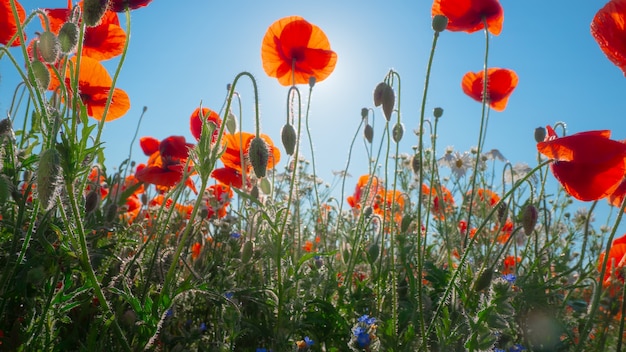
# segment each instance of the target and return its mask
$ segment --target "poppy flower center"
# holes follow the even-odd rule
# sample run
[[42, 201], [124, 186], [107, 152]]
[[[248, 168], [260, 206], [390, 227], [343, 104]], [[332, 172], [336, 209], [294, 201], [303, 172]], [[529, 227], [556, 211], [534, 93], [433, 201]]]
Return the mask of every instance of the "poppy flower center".
[[303, 61], [305, 58], [306, 57], [305, 52], [305, 48], [301, 47], [295, 47], [290, 50], [290, 55], [292, 60], [296, 62]]

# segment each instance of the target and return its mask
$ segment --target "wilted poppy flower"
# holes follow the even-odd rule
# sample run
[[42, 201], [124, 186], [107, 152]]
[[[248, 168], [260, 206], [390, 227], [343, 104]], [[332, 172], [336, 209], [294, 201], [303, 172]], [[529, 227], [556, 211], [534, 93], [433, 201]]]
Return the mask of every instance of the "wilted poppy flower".
[[[97, 60], [107, 60], [122, 54], [126, 40], [126, 36], [125, 32], [120, 25], [117, 13], [110, 11], [106, 11], [98, 25], [91, 27], [86, 27], [81, 55], [90, 57]], [[72, 13], [72, 8], [60, 8], [58, 9], [44, 9], [49, 21], [51, 33], [58, 34], [63, 24], [69, 20]], [[82, 10], [83, 6], [82, 0], [78, 5]], [[40, 16], [43, 27], [45, 25], [44, 19]]]
[[547, 157], [554, 160], [550, 166], [553, 174], [569, 194], [580, 200], [587, 201], [601, 199], [613, 193], [618, 187], [624, 178], [626, 170], [626, 144], [609, 139], [611, 132], [607, 130], [582, 132], [559, 138], [551, 127], [547, 125], [547, 133], [546, 140], [537, 144], [538, 151]]
[[[491, 108], [497, 111], [503, 111], [506, 107], [509, 97], [518, 84], [518, 76], [513, 70], [498, 68], [489, 68], [487, 72], [488, 77], [487, 82], [487, 102]], [[484, 87], [484, 71], [476, 72], [469, 72], [464, 75], [461, 86], [465, 94], [477, 101], [482, 102]]]
[[472, 33], [484, 28], [483, 18], [486, 20], [489, 32], [495, 35], [499, 35], [501, 31], [504, 17], [502, 8], [498, 0], [435, 0], [432, 7], [432, 16], [439, 15], [445, 15], [448, 19], [448, 24], [446, 28], [451, 31], [462, 31]]
[[[135, 176], [140, 181], [157, 185], [169, 188], [174, 186], [182, 181], [189, 150], [193, 145], [186, 142], [184, 136], [171, 136], [158, 143], [158, 150], [154, 151], [154, 140], [150, 139], [142, 139], [141, 145], [144, 152], [153, 151], [150, 155], [147, 165], [142, 164], [138, 166]], [[189, 177], [184, 183], [196, 193], [197, 193], [195, 186]], [[192, 172], [190, 166], [187, 172]]]
[[190, 120], [190, 127], [192, 135], [199, 141], [201, 135], [203, 123], [202, 118], [215, 125], [215, 129], [212, 136], [212, 142], [215, 142], [217, 140], [219, 129], [221, 125], [221, 119], [218, 113], [208, 108], [203, 107], [202, 110], [198, 106], [191, 115]]
[[318, 82], [324, 80], [333, 72], [337, 59], [336, 53], [331, 50], [329, 41], [324, 32], [318, 27], [297, 16], [289, 16], [281, 19], [273, 23], [268, 29], [263, 39], [261, 52], [263, 67], [267, 75], [277, 78], [280, 84], [286, 86], [294, 84], [308, 84], [312, 76]]
[[608, 58], [612, 62], [622, 70], [626, 76], [626, 1], [618, 0], [611, 0], [604, 7], [597, 12], [592, 21], [591, 26], [591, 33], [600, 47], [600, 48]]
[[109, 5], [109, 10], [116, 12], [122, 12], [128, 9], [132, 10], [147, 6], [152, 0], [110, 0]]
[[[622, 282], [624, 282], [624, 274], [622, 273], [622, 269], [626, 264], [626, 234], [621, 237], [614, 240], [609, 250], [608, 254], [609, 256], [603, 281], [606, 285], [610, 282], [610, 278], [613, 277], [618, 279]], [[601, 253], [598, 262], [598, 270], [601, 271], [604, 260], [605, 253]]]
[[[0, 0], [0, 44], [7, 45], [13, 36], [17, 34], [17, 24], [14, 17], [10, 0]], [[21, 4], [16, 0], [15, 5], [20, 23], [23, 23], [25, 19], [25, 11]], [[12, 41], [10, 46], [17, 46], [21, 45], [21, 40], [19, 36]]]

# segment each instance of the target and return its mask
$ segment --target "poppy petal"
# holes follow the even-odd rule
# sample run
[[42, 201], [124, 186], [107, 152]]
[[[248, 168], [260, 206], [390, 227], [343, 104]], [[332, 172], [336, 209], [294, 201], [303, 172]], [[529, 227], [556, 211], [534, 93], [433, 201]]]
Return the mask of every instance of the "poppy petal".
[[146, 156], [149, 156], [158, 151], [160, 146], [160, 141], [157, 139], [153, 137], [141, 137], [140, 140], [140, 146]]
[[554, 175], [568, 193], [577, 199], [584, 201], [598, 200], [607, 196], [615, 191], [624, 177], [626, 170], [626, 162], [623, 157], [618, 160], [610, 160], [603, 163], [595, 163], [591, 164], [572, 161], [556, 161], [551, 164], [551, 169]]
[[[0, 0], [0, 44], [4, 45], [8, 44], [12, 37], [17, 34], [17, 24], [14, 17], [10, 0]], [[20, 23], [25, 22], [25, 11], [23, 7], [19, 2], [15, 1], [15, 5]], [[21, 41], [20, 37], [17, 37], [12, 41], [11, 46], [17, 46], [21, 45]]]
[[498, 0], [435, 0], [431, 10], [432, 16], [439, 15], [445, 15], [448, 19], [448, 24], [446, 29], [452, 31], [463, 31], [469, 33], [475, 32], [484, 28], [483, 17], [487, 18], [486, 19], [489, 32], [498, 36], [501, 32], [504, 18], [503, 14], [503, 10]]
[[234, 169], [226, 167], [222, 168], [218, 168], [213, 170], [210, 176], [214, 178], [219, 182], [232, 187], [240, 189], [242, 188], [243, 184], [242, 176], [239, 170]]
[[604, 7], [597, 12], [592, 21], [591, 26], [591, 33], [603, 52], [611, 62], [621, 69], [626, 76], [626, 41], [623, 40], [626, 35], [626, 1], [613, 1], [608, 2]]
[[603, 162], [621, 156], [626, 156], [626, 144], [609, 139], [611, 132], [610, 130], [598, 130], [596, 131], [588, 131], [549, 140], [537, 144], [538, 151], [549, 158], [561, 161], [575, 161], [585, 163]]

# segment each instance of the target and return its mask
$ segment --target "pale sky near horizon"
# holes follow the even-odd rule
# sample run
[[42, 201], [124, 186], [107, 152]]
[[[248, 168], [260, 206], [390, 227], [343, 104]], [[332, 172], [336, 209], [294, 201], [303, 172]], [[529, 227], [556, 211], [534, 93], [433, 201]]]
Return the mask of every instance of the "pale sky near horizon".
[[[130, 95], [132, 107], [125, 117], [107, 124], [103, 133], [108, 167], [113, 168], [126, 158], [138, 119], [144, 106], [149, 108], [139, 130], [139, 136], [151, 136], [161, 139], [171, 135], [185, 135], [190, 142], [189, 115], [200, 103], [218, 111], [222, 105], [227, 86], [240, 71], [249, 71], [257, 77], [263, 131], [280, 144], [280, 129], [285, 121], [287, 88], [264, 74], [260, 58], [261, 41], [268, 26], [284, 16], [299, 15], [323, 29], [339, 59], [335, 71], [328, 79], [316, 85], [313, 91], [310, 120], [319, 177], [332, 183], [333, 171], [345, 168], [349, 144], [359, 124], [361, 107], [373, 107], [372, 91], [392, 67], [400, 74], [402, 87], [401, 105], [405, 134], [401, 146], [401, 152], [410, 153], [417, 142], [412, 132], [417, 127], [427, 61], [432, 41], [430, 1], [287, 1], [176, 1], [154, 0], [149, 6], [132, 12], [130, 49], [117, 85]], [[532, 166], [536, 164], [536, 150], [533, 132], [536, 127], [564, 121], [570, 134], [587, 130], [611, 129], [614, 139], [626, 139], [626, 130], [622, 115], [626, 108], [624, 74], [605, 57], [590, 34], [589, 26], [593, 17], [606, 1], [527, 1], [501, 0], [505, 17], [502, 34], [490, 37], [489, 66], [514, 69], [520, 78], [504, 112], [491, 111], [485, 149], [497, 148], [512, 163], [525, 162]], [[481, 104], [464, 95], [460, 87], [461, 78], [467, 71], [480, 71], [483, 66], [485, 39], [482, 31], [471, 34], [445, 31], [441, 34], [435, 56], [426, 111], [428, 117], [435, 106], [444, 107], [444, 114], [439, 125], [437, 154], [441, 156], [448, 145], [462, 152], [476, 145]], [[3, 58], [0, 62], [0, 112], [6, 113], [17, 80], [10, 62]], [[237, 88], [243, 99], [243, 130], [254, 131], [253, 92], [249, 81], [243, 80]], [[353, 153], [346, 189], [351, 194], [359, 175], [366, 171], [366, 158], [360, 137]], [[65, 7], [67, 0], [21, 0], [28, 13], [37, 7]], [[380, 109], [376, 109], [376, 140], [381, 136], [384, 119]], [[133, 159], [138, 162], [146, 161], [136, 142], [133, 148]], [[302, 145], [304, 156], [311, 155], [306, 138]], [[118, 59], [114, 59], [106, 65], [112, 74]], [[308, 96], [308, 86], [301, 86], [303, 97]]]

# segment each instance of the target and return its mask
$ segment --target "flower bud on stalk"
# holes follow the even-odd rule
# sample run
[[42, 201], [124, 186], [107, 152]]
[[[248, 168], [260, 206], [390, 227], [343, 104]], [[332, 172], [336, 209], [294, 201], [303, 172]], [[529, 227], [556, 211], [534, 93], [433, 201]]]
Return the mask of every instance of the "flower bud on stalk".
[[369, 109], [364, 107], [365, 108], [362, 108], [361, 112], [361, 116], [363, 119], [367, 119], [367, 118], [369, 114]]
[[295, 150], [296, 140], [296, 132], [294, 128], [291, 124], [287, 123], [283, 127], [281, 131], [281, 137], [283, 145], [288, 155], [293, 155]]
[[396, 123], [393, 128], [392, 133], [392, 137], [394, 141], [394, 142], [399, 143], [401, 140], [403, 136], [404, 130], [403, 125], [400, 123]]
[[109, 5], [109, 0], [83, 0], [83, 18], [84, 22], [88, 27], [92, 27], [96, 26], [100, 24], [101, 20], [105, 13]]
[[477, 292], [479, 292], [487, 288], [490, 284], [492, 280], [493, 274], [493, 270], [489, 269], [484, 270], [475, 281], [473, 286], [473, 290]]
[[269, 153], [267, 145], [263, 139], [257, 136], [258, 137], [254, 137], [250, 144], [249, 151], [248, 153], [250, 162], [253, 167], [256, 176], [259, 178], [265, 177], [267, 165], [269, 157]]
[[45, 91], [48, 87], [50, 82], [50, 73], [48, 69], [45, 64], [38, 60], [34, 60], [31, 64], [29, 70], [29, 76], [31, 85], [38, 88]]
[[61, 158], [59, 153], [54, 147], [43, 151], [40, 155], [39, 166], [37, 172], [37, 187], [38, 199], [40, 200], [42, 207], [45, 211], [52, 209], [55, 203], [54, 199], [60, 191], [61, 181]]
[[411, 160], [411, 167], [413, 172], [418, 176], [421, 168], [420, 162], [420, 158], [419, 154], [414, 154]]
[[390, 121], [394, 106], [395, 102], [395, 95], [393, 90], [391, 86], [384, 82], [380, 82], [376, 87], [374, 93], [374, 103], [376, 107], [382, 105], [383, 112], [387, 121]]
[[71, 22], [66, 22], [59, 31], [58, 36], [59, 45], [61, 53], [66, 54], [73, 52], [76, 48], [78, 43], [79, 35], [79, 31], [78, 27], [75, 23]]
[[433, 17], [432, 22], [432, 26], [433, 30], [437, 32], [441, 32], [445, 30], [447, 28], [448, 22], [448, 18], [444, 15], [442, 15], [438, 14]]
[[85, 212], [89, 214], [90, 213], [94, 211], [98, 206], [100, 201], [100, 192], [98, 189], [94, 189], [88, 193], [85, 199]]
[[366, 124], [364, 130], [364, 136], [367, 141], [371, 144], [373, 141], [373, 136], [374, 132], [372, 126], [368, 124]]
[[437, 107], [433, 109], [433, 116], [436, 118], [440, 118], [443, 114], [444, 111], [443, 108], [439, 107]]
[[546, 136], [546, 129], [543, 127], [537, 127], [534, 132], [534, 136], [535, 140], [537, 143], [542, 142], [545, 140]]
[[530, 235], [533, 231], [536, 225], [538, 218], [538, 213], [537, 209], [534, 205], [530, 204], [525, 207], [522, 214], [522, 224], [524, 231], [526, 235]]
[[43, 60], [47, 63], [51, 64], [55, 63], [59, 55], [59, 46], [60, 48], [59, 40], [55, 34], [51, 32], [47, 31], [40, 34], [37, 47], [39, 54]]

